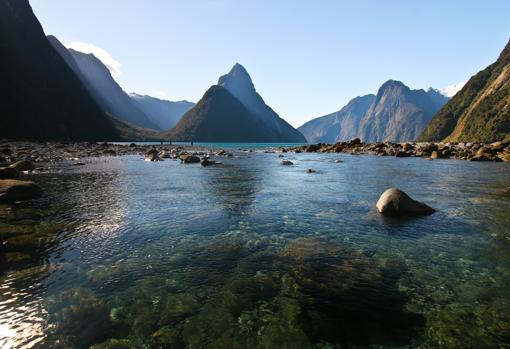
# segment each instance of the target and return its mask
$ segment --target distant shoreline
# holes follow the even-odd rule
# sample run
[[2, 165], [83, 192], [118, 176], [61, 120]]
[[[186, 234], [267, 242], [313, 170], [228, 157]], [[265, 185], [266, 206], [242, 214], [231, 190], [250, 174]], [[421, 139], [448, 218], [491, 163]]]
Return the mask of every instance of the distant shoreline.
[[345, 142], [339, 142], [334, 144], [270, 143], [259, 143], [195, 142], [193, 146], [188, 142], [174, 142], [170, 143], [152, 142], [53, 142], [29, 141], [0, 141], [0, 168], [20, 160], [28, 160], [36, 163], [50, 163], [67, 160], [77, 161], [82, 158], [108, 156], [138, 155], [143, 156], [153, 147], [162, 151], [170, 151], [177, 148], [183, 151], [198, 152], [208, 152], [220, 150], [258, 151], [273, 152], [299, 152], [342, 153], [357, 155], [362, 154], [381, 156], [408, 157], [421, 157], [432, 160], [437, 159], [455, 159], [477, 161], [501, 161], [510, 162], [510, 142], [478, 143], [445, 143], [423, 142], [395, 143], [388, 142], [382, 143], [363, 143], [358, 139]]

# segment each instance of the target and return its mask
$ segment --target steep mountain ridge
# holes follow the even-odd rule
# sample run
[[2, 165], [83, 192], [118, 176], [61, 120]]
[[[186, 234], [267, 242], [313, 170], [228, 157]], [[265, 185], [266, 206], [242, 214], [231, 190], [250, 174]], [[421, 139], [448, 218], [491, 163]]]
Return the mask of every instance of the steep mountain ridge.
[[2, 127], [0, 127], [0, 137], [12, 139], [67, 140], [114, 140], [120, 137], [111, 120], [99, 107], [80, 80], [48, 41], [41, 26], [27, 0], [0, 0], [0, 55], [2, 59], [0, 66], [0, 93], [2, 100], [0, 104], [0, 115], [2, 115]]
[[462, 89], [437, 113], [419, 138], [424, 141], [491, 141], [505, 139], [510, 139], [510, 40], [495, 62], [469, 79]]
[[349, 140], [357, 137], [358, 133], [359, 125], [361, 119], [367, 111], [375, 98], [375, 95], [371, 94], [360, 97], [357, 97], [353, 99], [339, 111], [309, 121], [297, 129], [307, 138], [309, 143], [334, 143], [338, 141]]
[[305, 138], [299, 131], [294, 128], [283, 119], [266, 104], [261, 96], [257, 92], [250, 76], [244, 67], [240, 64], [236, 63], [229, 73], [220, 77], [217, 85], [224, 87], [234, 96], [253, 114], [267, 126], [267, 132], [272, 133], [270, 138], [282, 142], [306, 142]]
[[397, 142], [414, 140], [420, 134], [434, 114], [438, 110], [447, 102], [448, 98], [434, 89], [424, 90], [412, 90], [400, 81], [388, 80], [379, 89], [377, 95], [369, 95], [354, 98], [343, 108], [338, 112], [314, 119], [306, 123], [298, 129], [306, 136], [308, 141], [314, 143], [322, 142], [331, 143], [358, 138], [366, 142], [392, 141]]
[[158, 128], [149, 118], [148, 116], [136, 106], [128, 95], [113, 78], [108, 68], [96, 57], [92, 54], [88, 54], [71, 49], [67, 49], [76, 63], [80, 71], [79, 76], [85, 79], [84, 83], [97, 101], [107, 113], [119, 119], [137, 126], [150, 129], [157, 130]]
[[435, 94], [433, 99], [425, 90], [412, 90], [401, 82], [393, 80], [389, 80], [381, 86], [371, 106], [361, 120], [358, 133], [358, 137], [365, 142], [391, 141], [394, 142], [413, 141], [417, 138], [440, 107]]

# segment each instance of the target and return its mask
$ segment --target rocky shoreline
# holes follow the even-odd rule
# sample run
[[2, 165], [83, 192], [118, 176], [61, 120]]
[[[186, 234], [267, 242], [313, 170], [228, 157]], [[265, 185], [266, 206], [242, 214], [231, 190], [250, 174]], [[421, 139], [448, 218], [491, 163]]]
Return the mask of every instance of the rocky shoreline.
[[36, 173], [44, 170], [58, 162], [67, 161], [76, 166], [85, 165], [81, 160], [85, 158], [109, 156], [139, 155], [145, 157], [145, 161], [162, 161], [166, 159], [174, 159], [179, 160], [183, 163], [189, 163], [200, 162], [203, 166], [218, 165], [222, 163], [209, 159], [210, 156], [231, 156], [231, 154], [219, 149], [214, 149], [197, 146], [190, 146], [166, 144], [158, 145], [129, 143], [131, 144], [75, 142], [70, 143], [54, 142], [10, 142], [2, 141], [0, 145], [0, 203], [10, 203], [22, 200], [28, 200], [39, 197], [42, 193], [42, 189], [35, 183], [27, 180], [23, 177], [29, 173]]
[[367, 154], [381, 156], [410, 157], [422, 157], [430, 160], [439, 159], [454, 159], [474, 161], [501, 161], [510, 162], [510, 142], [476, 143], [454, 143], [450, 142], [446, 143], [420, 142], [396, 143], [389, 142], [371, 143], [364, 143], [359, 139], [355, 139], [345, 142], [338, 142], [335, 144], [328, 144], [320, 143], [288, 148], [284, 151], [303, 152], [344, 153], [353, 154]]

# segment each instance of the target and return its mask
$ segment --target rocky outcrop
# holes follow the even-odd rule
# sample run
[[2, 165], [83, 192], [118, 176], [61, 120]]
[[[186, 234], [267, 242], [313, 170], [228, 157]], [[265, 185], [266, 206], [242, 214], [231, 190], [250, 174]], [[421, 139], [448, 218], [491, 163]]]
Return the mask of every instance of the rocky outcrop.
[[408, 196], [405, 192], [395, 188], [389, 188], [380, 197], [376, 204], [376, 207], [379, 213], [386, 215], [407, 215], [411, 216], [428, 215], [434, 213], [434, 209], [423, 203], [417, 201]]
[[510, 162], [510, 142], [478, 143], [456, 143], [452, 142], [444, 143], [423, 142], [401, 143], [384, 142], [376, 143], [364, 143], [357, 139], [346, 142], [338, 142], [334, 144], [329, 144], [319, 143], [319, 144], [288, 148], [289, 151], [302, 152], [346, 153], [353, 154], [367, 154], [381, 156], [412, 157], [424, 157], [430, 159], [455, 159], [475, 161], [505, 161]]
[[34, 183], [30, 181], [25, 181], [9, 179], [4, 180], [0, 180], [0, 203], [12, 203], [18, 201], [28, 200], [40, 197], [42, 194], [42, 190], [39, 186]]
[[182, 161], [180, 162], [186, 164], [195, 163], [200, 163], [201, 159], [197, 156], [192, 154], [182, 154], [184, 155], [180, 155], [179, 158]]

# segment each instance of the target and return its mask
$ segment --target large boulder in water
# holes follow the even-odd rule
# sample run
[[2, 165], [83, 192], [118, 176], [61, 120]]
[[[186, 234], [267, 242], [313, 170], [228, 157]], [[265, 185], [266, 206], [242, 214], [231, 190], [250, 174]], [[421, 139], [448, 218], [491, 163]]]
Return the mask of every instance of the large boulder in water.
[[33, 199], [42, 196], [42, 189], [34, 183], [30, 181], [26, 181], [16, 180], [8, 179], [10, 180], [0, 180], [0, 203], [10, 203], [18, 201]]
[[408, 196], [406, 193], [396, 188], [389, 188], [380, 197], [376, 204], [377, 209], [381, 214], [390, 215], [408, 215], [412, 216], [433, 214], [435, 210], [427, 205], [417, 201]]

